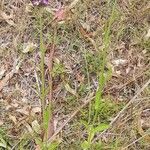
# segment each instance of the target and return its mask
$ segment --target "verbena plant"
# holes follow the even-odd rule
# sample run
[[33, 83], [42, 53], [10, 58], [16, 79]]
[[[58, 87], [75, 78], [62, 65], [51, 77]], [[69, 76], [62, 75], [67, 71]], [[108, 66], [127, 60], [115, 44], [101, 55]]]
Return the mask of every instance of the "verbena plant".
[[[109, 124], [104, 123], [100, 123], [96, 124], [97, 118], [98, 120], [98, 115], [99, 111], [101, 111], [102, 98], [102, 93], [105, 85], [109, 76], [110, 76], [111, 70], [105, 76], [105, 67], [107, 63], [107, 54], [109, 47], [111, 38], [110, 35], [111, 26], [114, 21], [115, 17], [115, 12], [116, 2], [117, 1], [113, 2], [112, 11], [109, 19], [105, 29], [104, 32], [103, 45], [103, 49], [100, 51], [99, 52], [100, 57], [98, 58], [102, 59], [102, 63], [100, 67], [99, 78], [98, 83], [98, 87], [96, 92], [94, 106], [94, 110], [91, 111], [91, 109], [93, 109], [92, 105], [89, 105], [89, 118], [90, 122], [86, 123], [85, 121], [84, 123], [85, 127], [87, 130], [88, 138], [81, 145], [84, 150], [91, 149], [92, 143], [92, 141], [94, 137], [97, 133], [102, 131], [108, 128], [109, 126]], [[94, 112], [94, 116], [90, 113], [93, 112]]]

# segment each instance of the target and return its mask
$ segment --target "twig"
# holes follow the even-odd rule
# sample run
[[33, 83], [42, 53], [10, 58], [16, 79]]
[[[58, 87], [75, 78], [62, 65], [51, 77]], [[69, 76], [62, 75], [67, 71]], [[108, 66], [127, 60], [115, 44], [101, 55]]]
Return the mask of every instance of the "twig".
[[80, 110], [86, 106], [93, 98], [94, 100], [93, 94], [93, 92], [90, 96], [89, 94], [89, 97], [84, 98], [87, 99], [87, 98], [89, 99], [85, 101], [85, 102], [81, 107], [77, 108], [77, 110], [73, 112], [70, 116], [69, 118], [68, 116], [68, 118], [55, 132], [47, 142], [52, 142], [57, 134], [64, 128], [66, 124], [70, 122], [77, 114]]
[[[138, 95], [142, 93], [140, 92], [144, 92], [143, 91], [150, 83], [150, 79], [141, 87], [143, 88], [139, 89], [137, 93], [125, 106], [117, 115], [111, 122], [110, 125], [110, 127], [113, 125], [122, 114], [130, 105], [131, 104], [135, 101]], [[97, 138], [95, 138], [93, 142], [100, 138], [104, 133], [108, 131], [108, 129], [104, 130]]]

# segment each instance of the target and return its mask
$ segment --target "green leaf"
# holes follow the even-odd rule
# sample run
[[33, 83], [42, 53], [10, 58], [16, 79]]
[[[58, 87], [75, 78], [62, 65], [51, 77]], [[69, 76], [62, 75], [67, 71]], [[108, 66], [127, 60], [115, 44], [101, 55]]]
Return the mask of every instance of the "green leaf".
[[89, 143], [85, 140], [81, 145], [82, 149], [85, 150], [89, 149], [90, 147]]
[[60, 141], [56, 141], [52, 143], [51, 142], [48, 146], [47, 144], [47, 149], [50, 150], [56, 150], [60, 143]]
[[43, 121], [44, 125], [44, 129], [47, 130], [48, 128], [49, 120], [52, 114], [50, 113], [52, 113], [51, 110], [51, 106], [49, 104], [46, 109], [44, 111]]
[[96, 127], [95, 127], [93, 131], [94, 133], [94, 134], [98, 132], [101, 132], [109, 128], [109, 124], [102, 123], [100, 124]]
[[7, 144], [5, 140], [1, 137], [0, 140], [0, 147], [6, 148], [7, 146]]

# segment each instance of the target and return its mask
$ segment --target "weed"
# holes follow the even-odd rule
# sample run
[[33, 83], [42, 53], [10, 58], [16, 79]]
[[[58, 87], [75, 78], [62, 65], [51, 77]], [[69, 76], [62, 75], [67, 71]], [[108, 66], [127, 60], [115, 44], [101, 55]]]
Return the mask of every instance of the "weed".
[[[86, 142], [85, 140], [82, 144], [82, 147], [84, 150], [89, 149], [91, 148], [91, 144], [94, 137], [96, 133], [100, 132], [108, 128], [109, 126], [108, 124], [104, 124], [100, 122], [96, 127], [95, 124], [98, 117], [98, 112], [102, 110], [102, 92], [106, 82], [107, 81], [105, 75], [105, 67], [107, 59], [106, 59], [110, 41], [110, 32], [111, 26], [114, 20], [114, 18], [116, 2], [115, 1], [112, 8], [112, 12], [109, 20], [105, 30], [104, 33], [104, 37], [103, 42], [104, 44], [102, 52], [99, 52], [99, 56], [103, 56], [102, 57], [98, 57], [100, 61], [102, 58], [102, 62], [100, 68], [99, 76], [98, 87], [95, 98], [94, 109], [94, 116], [92, 117], [90, 113], [89, 115], [93, 118], [89, 120], [92, 120], [92, 125], [91, 123], [85, 128], [87, 128], [88, 138]], [[89, 106], [91, 107], [91, 105]], [[89, 109], [91, 110], [91, 108]]]

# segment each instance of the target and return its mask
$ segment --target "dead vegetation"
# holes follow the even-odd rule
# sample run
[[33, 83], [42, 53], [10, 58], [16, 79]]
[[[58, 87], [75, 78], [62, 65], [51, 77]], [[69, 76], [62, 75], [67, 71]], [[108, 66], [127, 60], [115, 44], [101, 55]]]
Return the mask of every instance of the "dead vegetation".
[[[81, 149], [83, 142], [89, 137], [86, 128], [83, 124], [91, 121], [94, 116], [93, 107], [94, 109], [94, 97], [99, 85], [98, 76], [101, 71], [102, 59], [103, 59], [102, 52], [104, 45], [104, 34], [106, 26], [111, 15], [111, 9], [112, 3], [105, 0], [95, 0], [91, 1], [87, 0], [72, 1], [64, 0], [65, 1], [52, 0], [48, 6], [43, 8], [43, 28], [42, 32], [46, 50], [44, 58], [44, 70], [46, 98], [46, 105], [52, 102], [52, 117], [47, 136], [47, 141], [59, 141], [58, 149], [64, 150], [66, 149], [71, 150]], [[146, 150], [150, 149], [150, 135], [149, 131], [150, 127], [150, 90], [149, 86], [150, 78], [150, 16], [149, 12], [150, 6], [147, 0], [139, 1], [141, 0], [118, 0], [115, 11], [112, 25], [110, 29], [110, 42], [106, 57], [107, 61], [104, 70], [104, 75], [109, 76], [102, 93], [102, 101], [96, 122], [100, 122], [110, 124], [109, 128], [101, 132], [97, 132], [94, 136], [90, 149], [97, 150], [101, 149], [104, 150], [129, 150]], [[42, 84], [40, 63], [42, 56], [40, 49], [40, 28], [38, 12], [40, 8], [32, 5], [30, 1], [20, 0], [2, 0], [0, 3], [0, 146], [4, 149], [34, 149], [38, 150], [39, 145], [34, 138], [38, 136], [43, 137], [43, 131], [41, 131], [42, 119], [41, 115], [43, 111], [40, 94], [42, 90]]]

